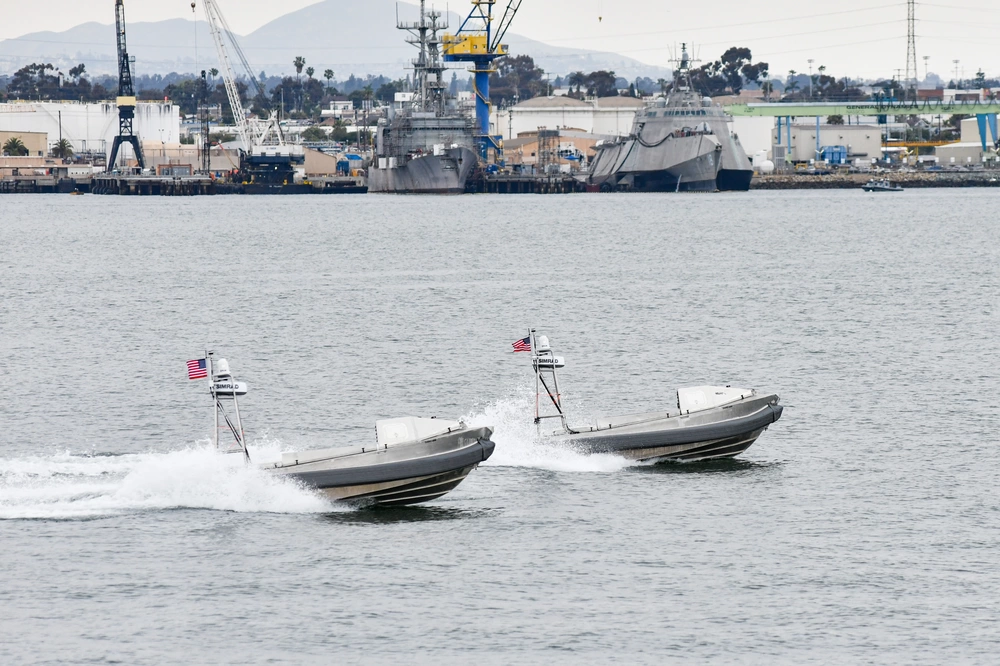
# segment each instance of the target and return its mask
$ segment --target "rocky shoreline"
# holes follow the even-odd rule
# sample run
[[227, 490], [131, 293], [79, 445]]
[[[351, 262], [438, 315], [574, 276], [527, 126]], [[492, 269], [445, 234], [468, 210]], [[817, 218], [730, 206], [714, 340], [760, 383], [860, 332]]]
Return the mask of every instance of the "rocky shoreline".
[[872, 177], [885, 178], [906, 188], [959, 187], [1000, 187], [1000, 171], [990, 170], [973, 172], [894, 172], [882, 174], [849, 173], [837, 174], [812, 174], [798, 173], [755, 175], [751, 184], [751, 189], [760, 190], [800, 189], [858, 189]]

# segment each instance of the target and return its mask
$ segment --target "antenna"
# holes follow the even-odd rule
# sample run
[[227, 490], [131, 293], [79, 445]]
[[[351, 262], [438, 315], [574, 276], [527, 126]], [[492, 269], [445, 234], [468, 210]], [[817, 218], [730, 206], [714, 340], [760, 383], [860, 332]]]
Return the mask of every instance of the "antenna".
[[912, 89], [914, 98], [916, 94], [917, 78], [917, 61], [915, 45], [915, 0], [907, 0], [907, 47], [906, 70], [906, 82], [905, 82], [907, 93]]

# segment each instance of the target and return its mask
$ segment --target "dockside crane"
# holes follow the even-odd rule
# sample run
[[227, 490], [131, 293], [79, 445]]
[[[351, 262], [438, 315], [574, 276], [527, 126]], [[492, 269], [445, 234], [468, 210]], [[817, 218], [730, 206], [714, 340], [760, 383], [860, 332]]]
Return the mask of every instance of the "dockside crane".
[[291, 183], [295, 173], [294, 165], [304, 163], [304, 154], [300, 146], [287, 144], [281, 132], [276, 112], [272, 110], [267, 119], [248, 118], [242, 102], [233, 69], [233, 63], [226, 42], [227, 38], [244, 75], [260, 96], [265, 97], [265, 90], [256, 77], [215, 0], [203, 0], [203, 5], [216, 48], [225, 88], [242, 146], [240, 171], [245, 180], [274, 184]]
[[136, 99], [126, 43], [126, 27], [123, 0], [116, 0], [115, 8], [116, 16], [117, 51], [119, 71], [117, 105], [119, 113], [119, 133], [114, 139], [111, 153], [107, 166], [108, 172], [113, 169], [121, 146], [126, 143], [131, 145], [140, 170], [146, 167], [139, 139], [134, 132], [134, 120], [136, 104]]
[[445, 34], [443, 41], [443, 59], [448, 62], [470, 62], [472, 66], [470, 71], [474, 73], [474, 90], [476, 98], [476, 117], [480, 142], [480, 158], [489, 160], [489, 154], [492, 149], [498, 157], [502, 155], [502, 136], [489, 134], [490, 106], [489, 75], [496, 71], [495, 61], [508, 55], [508, 48], [502, 41], [523, 0], [508, 0], [506, 9], [494, 28], [493, 7], [498, 0], [472, 0], [473, 8], [454, 35]]

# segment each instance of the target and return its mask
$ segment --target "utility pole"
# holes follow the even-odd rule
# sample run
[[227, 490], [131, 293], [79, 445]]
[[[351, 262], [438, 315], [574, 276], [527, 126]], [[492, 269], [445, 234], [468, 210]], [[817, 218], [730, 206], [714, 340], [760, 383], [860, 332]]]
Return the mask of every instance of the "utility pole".
[[809, 68], [809, 97], [811, 101], [813, 95], [812, 76], [812, 66], [815, 60], [811, 58], [807, 60]]
[[917, 64], [915, 44], [915, 0], [907, 0], [907, 29], [908, 33], [907, 40], [906, 79], [907, 98], [912, 89], [914, 100], [916, 96], [917, 72]]

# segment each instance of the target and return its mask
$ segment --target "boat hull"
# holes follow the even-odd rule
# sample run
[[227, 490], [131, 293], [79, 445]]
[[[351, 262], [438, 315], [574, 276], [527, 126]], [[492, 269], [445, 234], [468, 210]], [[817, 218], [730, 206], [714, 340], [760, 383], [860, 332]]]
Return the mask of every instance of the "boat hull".
[[751, 185], [753, 174], [753, 169], [728, 169], [724, 168], [719, 171], [716, 183], [718, 191], [748, 191]]
[[314, 488], [333, 500], [372, 504], [400, 505], [420, 503], [438, 498], [457, 487], [473, 469], [492, 455], [495, 445], [489, 438], [493, 432], [488, 428], [474, 428], [446, 434], [427, 440], [386, 447], [375, 447], [307, 463], [267, 466], [267, 470], [294, 478], [306, 486]]
[[380, 168], [378, 162], [369, 169], [368, 193], [461, 194], [465, 192], [468, 179], [477, 163], [477, 156], [467, 147], [448, 148], [442, 155], [429, 154], [411, 159], [403, 165]]
[[590, 183], [606, 191], [619, 190], [646, 192], [685, 191], [712, 191], [716, 189], [716, 181], [721, 162], [721, 147], [716, 137], [709, 135], [659, 138], [657, 146], [652, 149], [636, 138], [601, 147], [591, 167]]
[[587, 453], [613, 453], [633, 460], [650, 462], [675, 461], [694, 461], [733, 457], [747, 450], [768, 426], [779, 419], [783, 410], [776, 395], [754, 395], [729, 404], [691, 414], [657, 417], [653, 415], [637, 415], [631, 424], [626, 417], [601, 429], [600, 422], [594, 431], [562, 435], [560, 439]]

